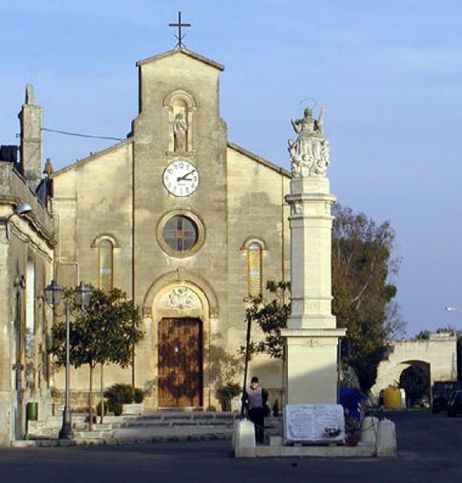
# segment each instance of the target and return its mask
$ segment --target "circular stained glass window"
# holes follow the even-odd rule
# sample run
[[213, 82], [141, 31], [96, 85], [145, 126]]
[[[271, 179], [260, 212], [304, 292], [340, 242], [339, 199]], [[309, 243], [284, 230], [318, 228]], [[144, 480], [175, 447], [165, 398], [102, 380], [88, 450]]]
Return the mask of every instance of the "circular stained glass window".
[[182, 252], [190, 250], [196, 245], [199, 235], [198, 228], [195, 222], [186, 216], [178, 215], [167, 220], [164, 225], [162, 235], [167, 246], [172, 250]]

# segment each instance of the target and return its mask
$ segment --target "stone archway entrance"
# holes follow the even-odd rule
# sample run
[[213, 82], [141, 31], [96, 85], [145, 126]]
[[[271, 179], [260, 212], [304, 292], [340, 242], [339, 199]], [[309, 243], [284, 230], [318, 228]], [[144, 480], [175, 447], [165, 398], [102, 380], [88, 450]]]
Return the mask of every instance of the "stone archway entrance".
[[201, 319], [184, 317], [168, 318], [163, 317], [158, 324], [158, 401], [159, 407], [195, 407], [203, 405], [203, 329]]
[[422, 361], [406, 361], [404, 364], [408, 366], [401, 372], [399, 382], [401, 388], [405, 389], [406, 393], [406, 402], [408, 407], [412, 407], [420, 402], [423, 397], [426, 397], [429, 403], [431, 400], [431, 387], [430, 380], [431, 382], [430, 364]]
[[210, 384], [210, 334], [211, 310], [208, 297], [202, 288], [194, 283], [184, 280], [178, 280], [162, 285], [158, 288], [154, 287], [148, 294], [152, 294], [151, 342], [151, 349], [154, 356], [153, 383], [152, 406], [156, 408], [192, 408], [199, 409], [210, 406], [211, 391]]

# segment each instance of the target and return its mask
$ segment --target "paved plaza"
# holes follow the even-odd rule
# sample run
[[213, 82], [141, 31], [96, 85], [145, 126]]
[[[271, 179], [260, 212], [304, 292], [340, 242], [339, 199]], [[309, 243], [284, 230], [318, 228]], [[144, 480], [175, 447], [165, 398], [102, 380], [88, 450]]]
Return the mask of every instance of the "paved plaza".
[[177, 443], [158, 443], [149, 445], [49, 448], [0, 449], [0, 482], [17, 483], [65, 483], [186, 482], [298, 482], [306, 481], [318, 483], [329, 482], [394, 483], [457, 482], [462, 480], [462, 459], [459, 454], [462, 443], [462, 418], [448, 418], [445, 414], [433, 415], [428, 412], [410, 412], [390, 415], [397, 424], [399, 454], [397, 458], [385, 459], [269, 459], [237, 460], [230, 456], [230, 442], [224, 441]]

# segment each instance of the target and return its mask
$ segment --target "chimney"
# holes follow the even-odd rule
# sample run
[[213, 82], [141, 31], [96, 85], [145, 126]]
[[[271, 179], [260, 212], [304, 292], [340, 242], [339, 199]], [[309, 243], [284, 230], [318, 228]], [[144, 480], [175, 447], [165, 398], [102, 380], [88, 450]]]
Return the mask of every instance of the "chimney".
[[41, 137], [42, 119], [42, 108], [35, 104], [34, 94], [32, 85], [26, 84], [25, 101], [18, 116], [20, 120], [21, 139], [20, 152], [21, 156], [20, 163], [22, 173], [27, 183], [34, 192], [41, 180], [41, 161], [42, 141]]

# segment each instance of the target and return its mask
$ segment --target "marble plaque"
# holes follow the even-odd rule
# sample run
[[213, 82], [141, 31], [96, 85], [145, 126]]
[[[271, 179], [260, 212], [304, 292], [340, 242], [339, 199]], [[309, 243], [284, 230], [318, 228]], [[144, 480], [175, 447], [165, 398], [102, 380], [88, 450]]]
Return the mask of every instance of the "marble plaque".
[[283, 424], [284, 442], [288, 443], [301, 442], [318, 443], [341, 442], [345, 440], [345, 425], [343, 409], [341, 405], [333, 404], [293, 404], [284, 406], [283, 419]]

